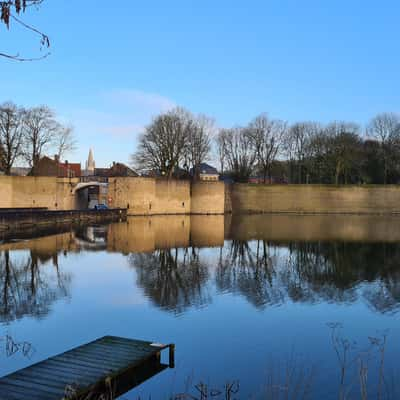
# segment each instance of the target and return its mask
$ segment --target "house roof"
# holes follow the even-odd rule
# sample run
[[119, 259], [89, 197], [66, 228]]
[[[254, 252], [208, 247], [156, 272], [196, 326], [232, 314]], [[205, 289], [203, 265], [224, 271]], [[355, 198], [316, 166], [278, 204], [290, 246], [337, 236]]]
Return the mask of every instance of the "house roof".
[[128, 176], [134, 177], [139, 176], [136, 172], [124, 164], [122, 163], [116, 162], [118, 163], [113, 163], [113, 165], [109, 168], [95, 168], [94, 173], [95, 176], [109, 177]]
[[135, 171], [124, 164], [122, 163], [116, 162], [118, 163], [112, 163], [114, 164], [110, 167], [109, 172], [110, 176], [138, 176], [138, 175]]
[[97, 176], [108, 177], [109, 175], [109, 168], [95, 168], [94, 171], [94, 175]]
[[[215, 175], [219, 175], [219, 174], [216, 168], [206, 163], [200, 163], [196, 168], [199, 172], [201, 174]], [[191, 175], [193, 175], [193, 167], [190, 171]]]
[[[81, 167], [80, 163], [61, 163], [47, 156], [43, 156], [39, 161], [38, 165], [35, 168], [35, 173], [39, 175], [45, 176], [74, 177], [81, 177]], [[32, 168], [28, 174], [29, 175], [33, 175], [33, 170]]]

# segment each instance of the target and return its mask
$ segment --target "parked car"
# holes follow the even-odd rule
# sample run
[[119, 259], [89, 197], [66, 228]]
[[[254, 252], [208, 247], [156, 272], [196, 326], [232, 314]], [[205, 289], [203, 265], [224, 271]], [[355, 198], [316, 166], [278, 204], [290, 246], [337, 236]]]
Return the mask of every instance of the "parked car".
[[105, 204], [97, 204], [94, 206], [94, 210], [108, 210], [108, 206]]

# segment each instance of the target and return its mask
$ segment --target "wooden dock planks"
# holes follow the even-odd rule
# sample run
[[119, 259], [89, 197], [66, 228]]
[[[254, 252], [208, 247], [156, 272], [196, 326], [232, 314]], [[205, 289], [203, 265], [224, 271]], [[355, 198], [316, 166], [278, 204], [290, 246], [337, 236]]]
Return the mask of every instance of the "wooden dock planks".
[[0, 379], [0, 400], [46, 400], [81, 399], [96, 393], [111, 392], [116, 397], [136, 386], [157, 373], [168, 367], [160, 362], [160, 352], [169, 347], [169, 367], [174, 367], [174, 345], [164, 345], [143, 341], [110, 336], [106, 336], [53, 357], [8, 375]]

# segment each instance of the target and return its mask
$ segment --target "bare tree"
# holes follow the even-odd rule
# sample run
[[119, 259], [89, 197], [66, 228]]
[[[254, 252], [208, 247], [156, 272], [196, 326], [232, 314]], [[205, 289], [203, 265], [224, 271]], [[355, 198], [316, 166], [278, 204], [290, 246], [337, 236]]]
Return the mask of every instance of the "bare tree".
[[24, 114], [24, 110], [13, 103], [9, 102], [0, 105], [0, 166], [2, 166], [6, 175], [10, 175], [12, 166], [17, 158], [21, 155], [23, 135], [22, 123]]
[[174, 172], [183, 158], [188, 142], [189, 133], [192, 123], [190, 115], [187, 111], [177, 108], [164, 114], [157, 116], [150, 125], [145, 128], [145, 132], [140, 136], [138, 149], [132, 157], [133, 164], [140, 170], [154, 170], [170, 178], [172, 177]]
[[24, 146], [23, 155], [26, 160], [33, 169], [33, 174], [35, 174], [35, 168], [41, 157], [47, 150], [56, 145], [60, 132], [64, 128], [55, 120], [55, 114], [51, 109], [46, 106], [40, 106], [29, 109], [25, 114], [23, 126], [24, 132]]
[[326, 162], [331, 161], [334, 169], [335, 184], [340, 184], [340, 178], [343, 178], [343, 183], [347, 184], [350, 176], [355, 176], [358, 174], [351, 174], [359, 169], [359, 161], [361, 145], [360, 130], [359, 126], [355, 123], [339, 122], [336, 121], [331, 123], [324, 129], [327, 139], [327, 153]]
[[185, 159], [185, 164], [189, 164], [193, 171], [193, 177], [197, 180], [200, 164], [207, 160], [209, 156], [211, 148], [211, 138], [213, 126], [213, 121], [204, 115], [200, 115], [192, 118], [190, 122], [190, 128], [188, 132], [188, 136], [187, 145], [185, 151], [185, 157], [187, 161]]
[[227, 144], [227, 130], [225, 129], [221, 129], [216, 136], [215, 139], [216, 150], [217, 156], [219, 163], [220, 172], [223, 176], [225, 169], [226, 160]]
[[256, 155], [257, 163], [262, 173], [264, 184], [266, 181], [267, 176], [271, 179], [271, 171], [272, 165], [280, 151], [284, 142], [284, 137], [287, 130], [287, 125], [285, 122], [278, 120], [270, 120], [266, 114], [261, 114], [252, 121], [249, 126], [249, 133], [250, 141]]
[[[40, 37], [40, 51], [44, 48], [47, 49], [50, 47], [50, 41], [48, 36], [31, 25], [29, 25], [19, 18], [20, 14], [25, 13], [28, 8], [37, 7], [45, 0], [4, 0], [0, 2], [0, 24], [3, 23], [9, 30], [11, 20], [25, 29]], [[51, 53], [47, 52], [42, 56], [34, 58], [25, 58], [20, 56], [19, 53], [15, 54], [0, 52], [0, 56], [17, 61], [31, 61], [45, 58]]]
[[236, 127], [238, 128], [227, 129], [223, 129], [219, 131], [220, 140], [224, 142], [225, 158], [228, 167], [236, 181], [243, 182], [247, 181], [254, 169], [256, 161], [256, 153], [255, 153], [252, 145], [250, 132], [248, 128]]
[[290, 169], [291, 181], [293, 182], [293, 167], [295, 163], [297, 166], [297, 183], [307, 182], [307, 178], [304, 180], [304, 174], [306, 161], [310, 154], [310, 144], [312, 139], [321, 129], [318, 123], [311, 122], [299, 122], [292, 125], [289, 129], [284, 141], [284, 149], [290, 165]]
[[392, 153], [393, 155], [393, 149], [398, 146], [400, 139], [400, 119], [399, 115], [392, 113], [382, 113], [374, 117], [369, 123], [367, 129], [367, 134], [377, 140], [380, 144], [384, 167], [384, 184], [386, 184], [388, 179], [388, 172], [393, 160]]
[[76, 141], [73, 134], [73, 126], [61, 126], [55, 139], [57, 151], [58, 159], [61, 160], [66, 154], [75, 150], [76, 148]]

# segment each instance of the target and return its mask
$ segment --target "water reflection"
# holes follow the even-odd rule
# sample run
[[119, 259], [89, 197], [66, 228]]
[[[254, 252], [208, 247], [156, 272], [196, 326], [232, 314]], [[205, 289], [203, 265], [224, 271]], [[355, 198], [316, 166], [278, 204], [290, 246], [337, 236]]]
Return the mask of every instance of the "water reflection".
[[232, 240], [228, 246], [228, 251], [224, 252], [222, 248], [220, 252], [218, 265], [215, 276], [216, 286], [220, 291], [226, 292], [230, 292], [243, 295], [250, 303], [257, 307], [262, 307], [267, 304], [278, 304], [284, 301], [284, 296], [280, 287], [273, 285], [275, 276], [274, 260], [270, 253], [271, 250], [265, 241], [257, 241], [255, 249], [246, 241]]
[[220, 290], [240, 294], [257, 307], [282, 304], [286, 301], [314, 303], [319, 302], [351, 303], [361, 298], [373, 309], [382, 313], [398, 311], [400, 301], [400, 272], [398, 268], [398, 261], [400, 254], [400, 245], [392, 243], [385, 243], [303, 242], [280, 243], [261, 241], [250, 242], [234, 240], [229, 243], [230, 250], [220, 255], [216, 277], [216, 285]]
[[[0, 313], [0, 322], [8, 322], [29, 315], [38, 318], [44, 317], [50, 310], [52, 303], [58, 299], [69, 296], [69, 291], [71, 280], [70, 275], [62, 272], [59, 267], [57, 253], [41, 253], [32, 251], [27, 255], [16, 258], [12, 257], [9, 250], [5, 250], [0, 253], [0, 284], [1, 290]], [[49, 269], [48, 260], [52, 261], [52, 265]]]
[[175, 249], [158, 250], [152, 253], [131, 254], [129, 258], [130, 265], [135, 268], [137, 275], [137, 285], [144, 289], [145, 295], [151, 299], [155, 305], [164, 309], [177, 313], [181, 313], [191, 306], [202, 306], [210, 302], [211, 298], [206, 288], [206, 284], [209, 279], [209, 267], [204, 260], [200, 260], [199, 253], [194, 247], [182, 249], [174, 248]]
[[220, 293], [230, 293], [241, 296], [254, 306], [260, 309], [289, 302], [315, 304], [321, 302], [348, 304], [361, 300], [373, 310], [380, 313], [398, 312], [400, 301], [400, 271], [398, 267], [400, 252], [400, 230], [397, 218], [346, 216], [313, 216], [309, 217], [277, 216], [238, 216], [225, 218], [221, 216], [187, 216], [161, 217], [130, 218], [127, 223], [114, 223], [109, 225], [71, 228], [60, 233], [31, 239], [0, 244], [0, 317], [2, 321], [9, 321], [30, 315], [40, 318], [47, 314], [55, 301], [70, 296], [71, 274], [64, 272], [59, 264], [59, 257], [66, 254], [103, 251], [121, 253], [127, 256], [127, 264], [135, 271], [136, 285], [153, 304], [163, 310], [179, 314], [193, 307], [201, 307], [211, 303], [212, 298]]

